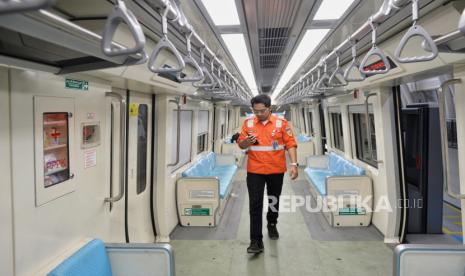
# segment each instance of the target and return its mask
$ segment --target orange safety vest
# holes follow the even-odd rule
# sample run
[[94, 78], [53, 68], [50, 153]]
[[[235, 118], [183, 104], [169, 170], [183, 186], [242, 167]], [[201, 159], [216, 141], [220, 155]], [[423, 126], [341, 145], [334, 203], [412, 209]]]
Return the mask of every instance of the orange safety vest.
[[286, 163], [285, 150], [293, 147], [297, 147], [296, 141], [287, 121], [271, 114], [268, 121], [265, 125], [255, 117], [245, 120], [238, 140], [238, 144], [249, 135], [253, 135], [257, 137], [258, 143], [257, 145], [251, 145], [248, 149], [247, 171], [252, 173], [263, 174], [271, 174], [286, 173]]

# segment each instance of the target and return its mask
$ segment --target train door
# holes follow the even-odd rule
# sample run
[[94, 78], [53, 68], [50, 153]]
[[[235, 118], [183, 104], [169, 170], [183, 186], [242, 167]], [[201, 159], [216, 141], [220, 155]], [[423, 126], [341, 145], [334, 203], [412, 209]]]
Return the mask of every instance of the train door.
[[326, 131], [324, 117], [324, 109], [322, 104], [318, 104], [319, 120], [320, 127], [321, 129], [320, 133], [321, 137], [322, 153], [325, 153], [327, 150], [327, 146], [328, 140], [326, 135]]
[[[451, 78], [448, 74], [436, 77], [403, 84], [395, 88], [397, 107], [398, 134], [400, 158], [401, 190], [403, 213], [401, 227], [401, 240], [411, 243], [463, 243], [460, 202], [452, 200], [445, 191], [444, 173], [448, 175], [450, 185], [457, 193], [459, 189], [459, 178], [456, 137], [453, 123], [441, 126], [444, 115], [448, 122], [455, 122], [455, 99], [453, 89], [446, 88], [445, 95], [447, 104], [445, 113], [441, 115], [438, 97], [438, 90], [446, 80]], [[448, 172], [443, 172], [443, 151], [441, 147], [441, 128], [448, 132], [449, 140], [447, 148], [447, 157], [449, 168]]]
[[155, 241], [155, 236], [152, 224], [152, 219], [150, 198], [152, 178], [152, 111], [152, 99], [151, 95], [131, 92], [129, 98], [128, 139], [127, 143], [128, 163], [127, 189], [126, 228], [128, 238], [131, 243], [137, 242], [141, 243], [146, 242], [150, 243]]

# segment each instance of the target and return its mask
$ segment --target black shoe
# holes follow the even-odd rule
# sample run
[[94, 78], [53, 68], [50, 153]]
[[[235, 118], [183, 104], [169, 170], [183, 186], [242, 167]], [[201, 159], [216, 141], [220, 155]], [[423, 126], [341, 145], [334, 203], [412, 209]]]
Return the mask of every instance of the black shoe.
[[276, 227], [276, 224], [272, 223], [270, 223], [267, 225], [269, 238], [272, 240], [276, 240], [279, 239], [279, 233]]
[[264, 246], [262, 240], [252, 240], [249, 247], [247, 249], [247, 253], [253, 254], [257, 254], [263, 252], [264, 250]]

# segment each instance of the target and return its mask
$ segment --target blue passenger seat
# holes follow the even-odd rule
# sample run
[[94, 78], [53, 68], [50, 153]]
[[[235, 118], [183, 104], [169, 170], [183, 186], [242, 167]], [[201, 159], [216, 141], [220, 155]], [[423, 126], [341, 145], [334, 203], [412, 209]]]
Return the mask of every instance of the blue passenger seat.
[[85, 245], [49, 273], [48, 276], [111, 276], [112, 272], [109, 260], [104, 243], [101, 240], [95, 239]]

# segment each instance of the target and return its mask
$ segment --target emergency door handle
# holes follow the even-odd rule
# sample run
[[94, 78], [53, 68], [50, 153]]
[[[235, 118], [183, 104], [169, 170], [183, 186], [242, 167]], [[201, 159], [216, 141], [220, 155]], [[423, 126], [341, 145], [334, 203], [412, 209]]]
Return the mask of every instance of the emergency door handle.
[[[109, 202], [111, 203], [119, 201], [124, 195], [124, 191], [126, 171], [126, 99], [121, 95], [117, 93], [111, 92], [107, 92], [106, 95], [108, 97], [114, 98], [118, 100], [120, 104], [120, 148], [119, 179], [119, 190], [117, 195], [112, 197], [108, 197], [104, 199], [104, 202]], [[109, 161], [113, 163], [113, 160]], [[110, 183], [111, 186], [113, 183]]]

